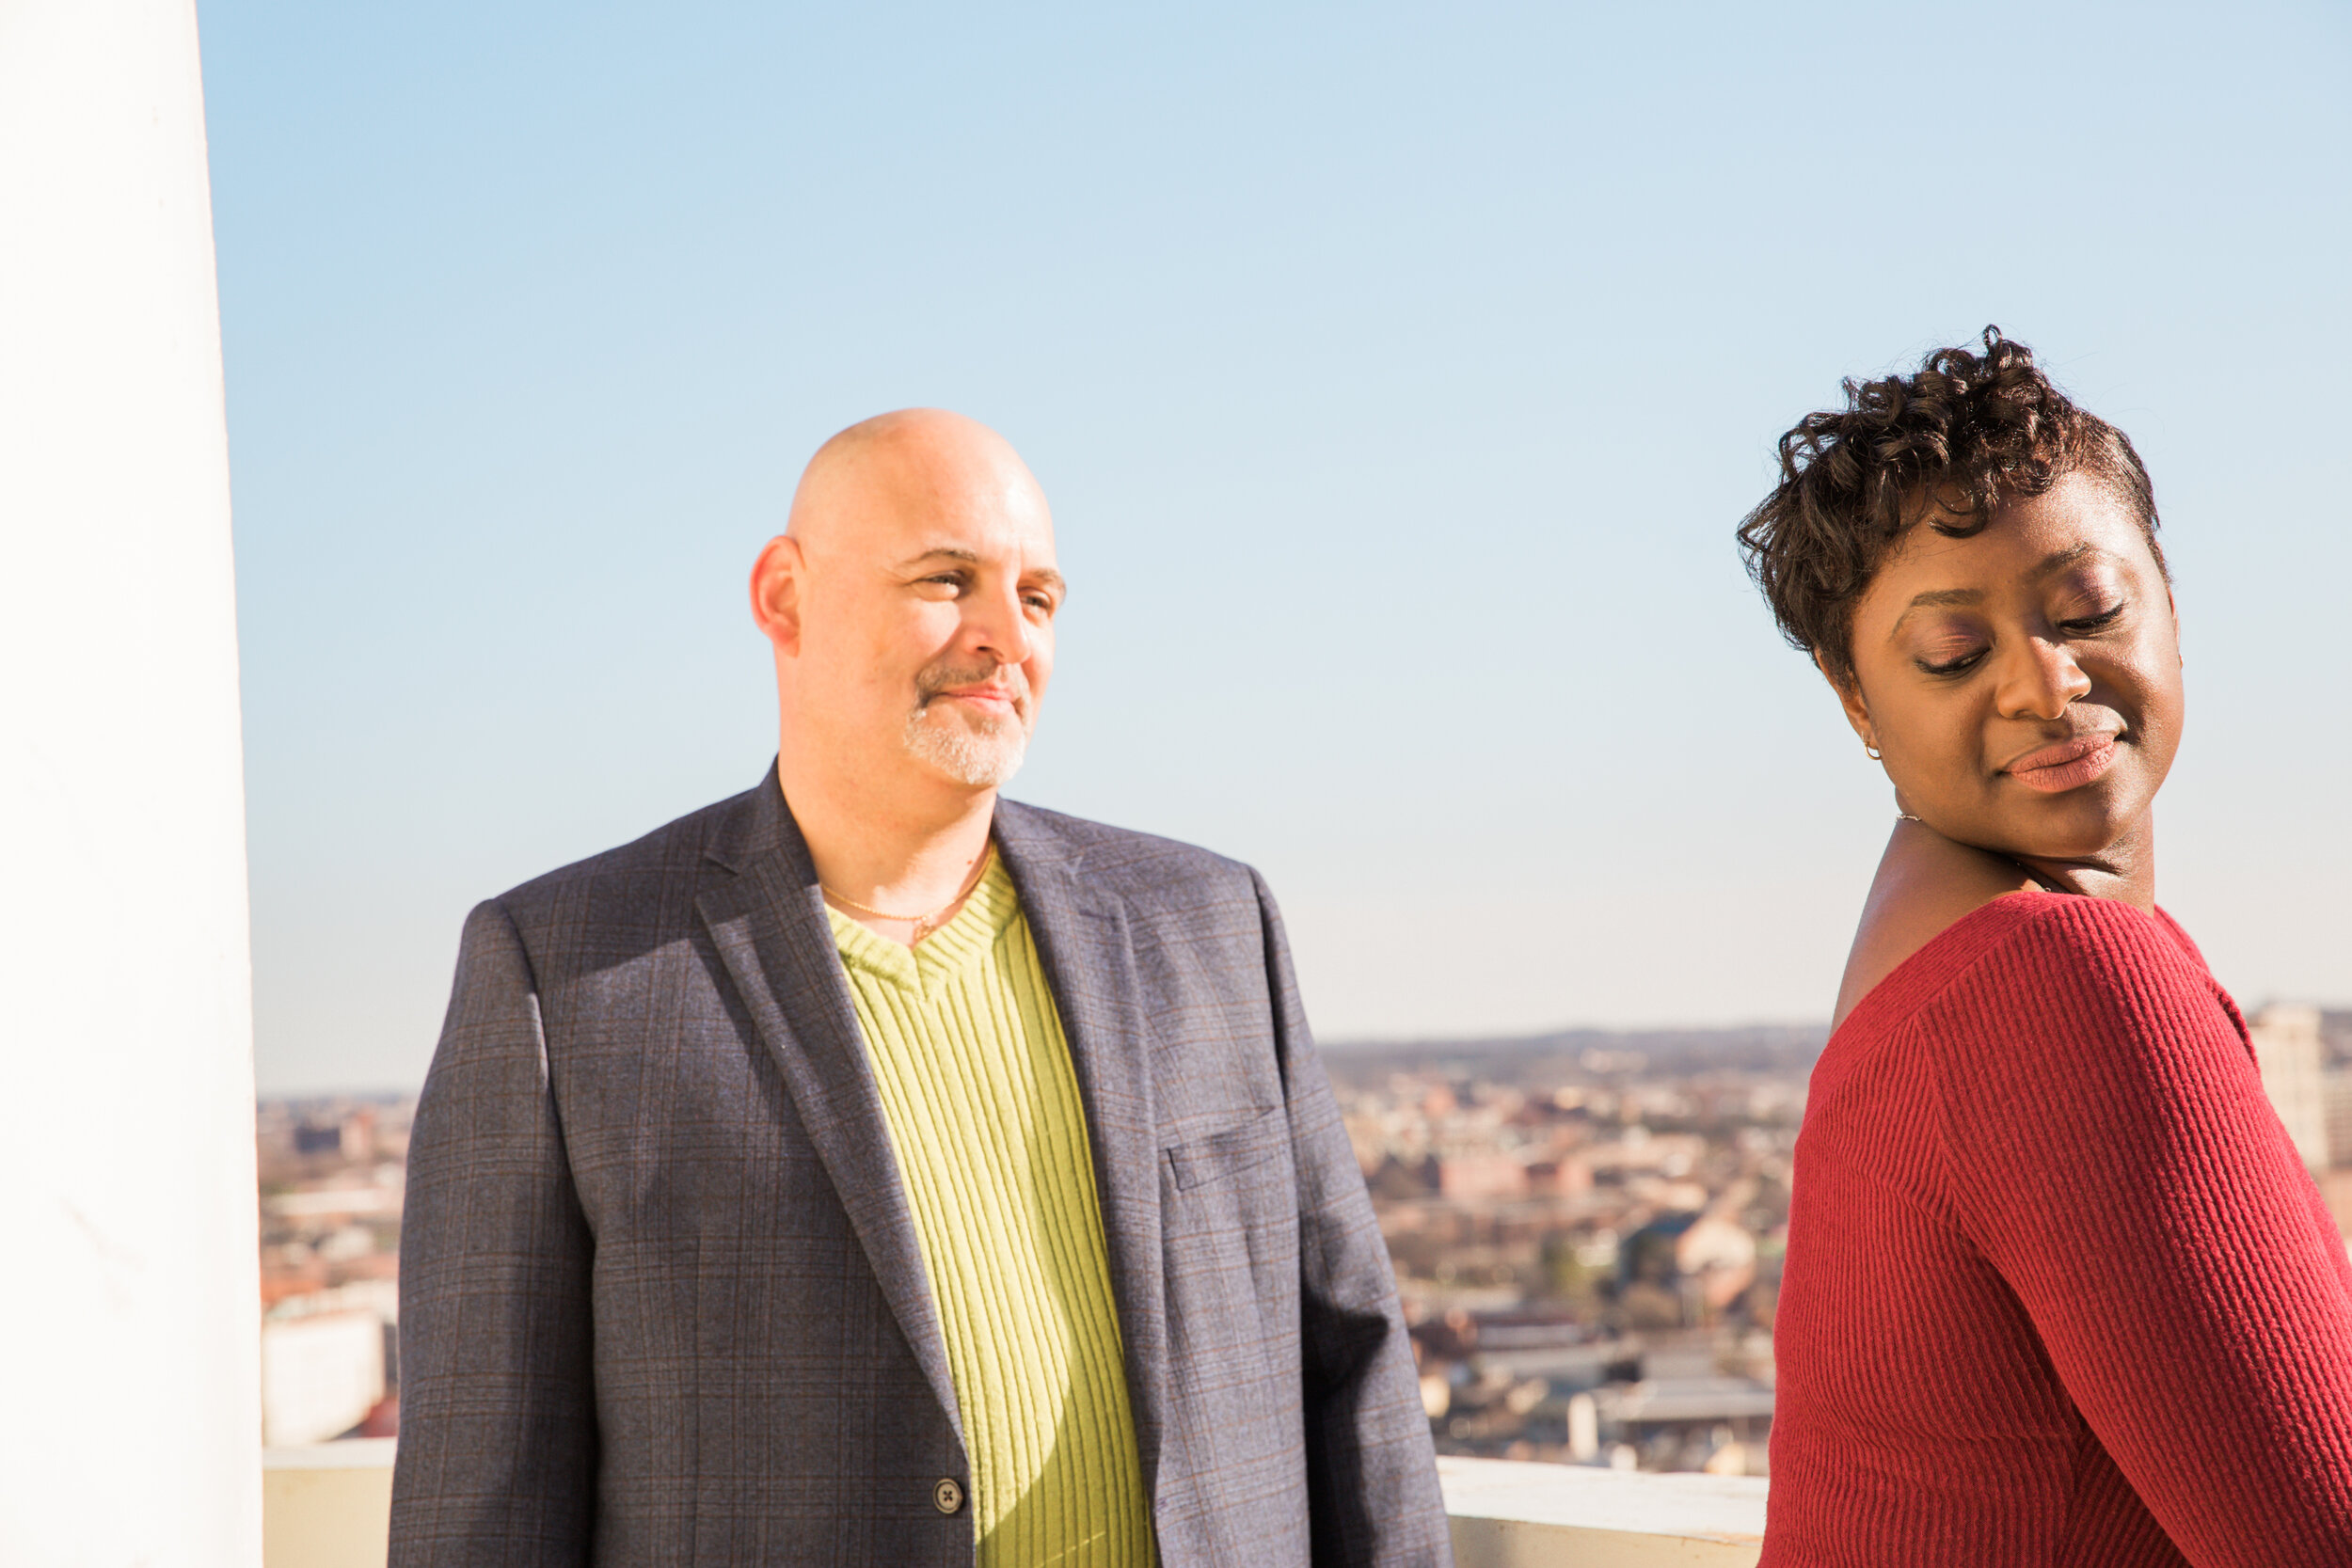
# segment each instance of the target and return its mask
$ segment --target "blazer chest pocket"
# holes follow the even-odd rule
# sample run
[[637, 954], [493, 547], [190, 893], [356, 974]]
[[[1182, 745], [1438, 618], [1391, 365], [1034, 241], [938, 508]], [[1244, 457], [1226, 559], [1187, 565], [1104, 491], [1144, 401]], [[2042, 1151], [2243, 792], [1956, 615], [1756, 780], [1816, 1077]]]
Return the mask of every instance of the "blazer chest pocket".
[[1183, 1192], [1224, 1182], [1279, 1157], [1288, 1146], [1289, 1127], [1282, 1106], [1270, 1107], [1248, 1121], [1164, 1150], [1176, 1187]]

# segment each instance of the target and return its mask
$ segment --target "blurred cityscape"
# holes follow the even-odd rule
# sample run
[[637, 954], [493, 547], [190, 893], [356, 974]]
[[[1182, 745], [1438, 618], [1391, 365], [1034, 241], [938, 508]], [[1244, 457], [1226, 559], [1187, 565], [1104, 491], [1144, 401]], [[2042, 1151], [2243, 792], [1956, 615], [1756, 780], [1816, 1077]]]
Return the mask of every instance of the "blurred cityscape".
[[[1424, 1403], [1440, 1451], [1644, 1469], [1766, 1475], [1773, 1382], [1772, 1324], [1786, 1234], [1791, 1160], [1820, 1028], [1623, 1033], [1581, 1031], [1537, 1037], [1326, 1048], [1324, 1056], [1387, 1239], [1411, 1330]], [[357, 1097], [263, 1101], [259, 1115], [265, 1435], [274, 1447], [397, 1433], [397, 1248], [412, 1099]], [[2352, 1013], [2274, 1005], [2253, 1028], [2266, 1088], [2346, 1236], [2352, 1236]]]
[[396, 1435], [398, 1417], [397, 1299], [398, 1240], [413, 1098], [262, 1101], [258, 1109], [264, 1441], [275, 1448], [344, 1437]]

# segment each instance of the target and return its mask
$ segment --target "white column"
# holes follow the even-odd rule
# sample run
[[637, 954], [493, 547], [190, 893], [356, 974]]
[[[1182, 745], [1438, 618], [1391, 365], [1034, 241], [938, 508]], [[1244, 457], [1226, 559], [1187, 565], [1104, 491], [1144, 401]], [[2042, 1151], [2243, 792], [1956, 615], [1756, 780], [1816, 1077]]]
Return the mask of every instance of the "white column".
[[196, 19], [190, 0], [0, 0], [0, 1563], [36, 1568], [259, 1564], [260, 1542], [257, 1277], [248, 952], [237, 660], [220, 357]]

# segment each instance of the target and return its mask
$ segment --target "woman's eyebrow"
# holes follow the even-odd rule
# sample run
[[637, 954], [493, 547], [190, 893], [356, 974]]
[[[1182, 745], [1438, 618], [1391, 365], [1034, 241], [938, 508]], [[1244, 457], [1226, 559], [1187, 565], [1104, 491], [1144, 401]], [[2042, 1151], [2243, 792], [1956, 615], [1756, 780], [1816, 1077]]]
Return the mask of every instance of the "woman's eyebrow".
[[[1983, 602], [1984, 593], [1977, 589], [1948, 589], [1922, 592], [1910, 600], [1890, 629], [1890, 636], [1899, 628], [1913, 610], [1952, 605], [1972, 605]], [[2048, 555], [2027, 574], [2028, 580], [2041, 580], [2088, 557], [2106, 553], [2090, 542], [2082, 542]]]
[[1984, 597], [1983, 591], [1976, 589], [1948, 589], [1923, 592], [1914, 596], [1905, 607], [1890, 628], [1890, 638], [1898, 631], [1914, 610], [1949, 605], [1971, 605], [1980, 603]]

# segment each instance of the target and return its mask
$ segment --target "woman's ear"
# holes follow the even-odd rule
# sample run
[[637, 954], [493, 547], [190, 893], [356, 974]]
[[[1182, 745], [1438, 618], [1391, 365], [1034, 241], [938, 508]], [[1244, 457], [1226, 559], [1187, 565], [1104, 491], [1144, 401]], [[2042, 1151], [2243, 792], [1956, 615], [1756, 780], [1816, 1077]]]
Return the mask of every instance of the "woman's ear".
[[1850, 673], [1842, 675], [1836, 672], [1817, 648], [1813, 657], [1817, 669], [1836, 694], [1849, 723], [1868, 750], [1878, 751], [1878, 740], [1857, 678]]

